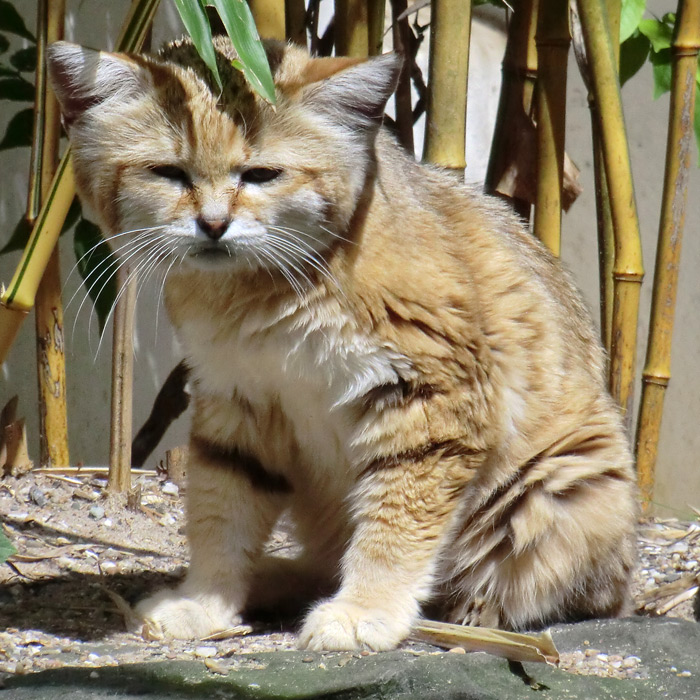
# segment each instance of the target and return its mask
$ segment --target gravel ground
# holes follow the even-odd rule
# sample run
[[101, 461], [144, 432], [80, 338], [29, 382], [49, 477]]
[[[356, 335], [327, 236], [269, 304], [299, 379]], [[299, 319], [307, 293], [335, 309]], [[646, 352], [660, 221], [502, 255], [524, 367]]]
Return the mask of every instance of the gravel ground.
[[[149, 639], [148, 629], [142, 635], [125, 631], [125, 621], [131, 617], [130, 605], [152, 589], [179, 579], [185, 567], [184, 513], [177, 486], [152, 472], [139, 475], [127, 503], [122, 499], [105, 497], [105, 479], [92, 473], [87, 475], [45, 474], [31, 472], [18, 478], [7, 477], [0, 482], [0, 523], [18, 552], [0, 568], [0, 645], [0, 673], [25, 673], [65, 666], [97, 667], [169, 659], [201, 659], [212, 673], [226, 674], [234, 667], [257, 662], [238, 656], [243, 653], [291, 649], [295, 646], [294, 621], [256, 622], [230, 630], [223, 638], [190, 642]], [[639, 530], [639, 564], [634, 583], [634, 598], [638, 614], [675, 616], [693, 620], [693, 601], [700, 578], [700, 524], [672, 520], [646, 520]], [[646, 678], [645, 666], [639, 657], [616, 653], [616, 649], [596, 649], [584, 643], [581, 649], [561, 654], [561, 668], [577, 673], [630, 678]], [[267, 548], [283, 555], [294, 548], [284, 528], [275, 534]], [[404, 647], [415, 654], [464, 652], [460, 649], [442, 652], [408, 641]], [[688, 671], [675, 669], [680, 676]]]

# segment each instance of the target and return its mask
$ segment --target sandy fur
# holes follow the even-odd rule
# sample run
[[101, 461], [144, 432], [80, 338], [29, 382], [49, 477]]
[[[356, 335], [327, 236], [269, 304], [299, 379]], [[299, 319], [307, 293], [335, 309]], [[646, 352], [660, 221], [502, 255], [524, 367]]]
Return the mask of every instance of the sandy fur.
[[[100, 56], [61, 44], [51, 52], [53, 80], [71, 123], [78, 187], [109, 234], [162, 224], [142, 251], [168, 265], [166, 304], [194, 377], [195, 407], [187, 491], [191, 564], [182, 586], [144, 600], [139, 609], [174, 637], [199, 637], [232, 624], [252, 601], [273, 602], [277, 593], [302, 599], [331, 591], [307, 613], [299, 644], [316, 649], [392, 648], [404, 638], [425, 605], [451, 620], [521, 629], [560, 620], [620, 614], [627, 597], [636, 510], [631, 459], [618, 412], [605, 390], [603, 355], [588, 316], [568, 275], [502, 204], [456, 184], [449, 174], [413, 162], [378, 125], [399, 68], [392, 56], [371, 60], [311, 59], [299, 49], [268, 45], [280, 98], [275, 112], [254, 97], [223, 61], [227, 88], [219, 100], [189, 45], [176, 44], [157, 59]], [[305, 554], [293, 564], [261, 558], [262, 548], [279, 516], [289, 511]], [[191, 252], [206, 239], [197, 223], [200, 218], [231, 221], [220, 245], [231, 257], [205, 265]], [[78, 62], [109, 66], [110, 80], [123, 73], [123, 91], [76, 79]], [[152, 174], [152, 166], [172, 162], [184, 167], [192, 181], [186, 189]], [[277, 168], [284, 175], [260, 186], [242, 184], [247, 167]], [[276, 263], [263, 255], [270, 232], [282, 238]], [[219, 50], [230, 56], [231, 48], [219, 40]]]

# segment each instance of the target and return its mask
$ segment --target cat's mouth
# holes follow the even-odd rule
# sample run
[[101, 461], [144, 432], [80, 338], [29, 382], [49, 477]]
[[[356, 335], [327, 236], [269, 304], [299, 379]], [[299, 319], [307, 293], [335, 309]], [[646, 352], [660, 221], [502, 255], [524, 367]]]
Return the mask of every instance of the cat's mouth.
[[235, 258], [234, 253], [228, 245], [217, 243], [212, 244], [198, 245], [191, 248], [188, 253], [188, 257], [196, 264], [207, 267], [218, 266], [232, 262]]

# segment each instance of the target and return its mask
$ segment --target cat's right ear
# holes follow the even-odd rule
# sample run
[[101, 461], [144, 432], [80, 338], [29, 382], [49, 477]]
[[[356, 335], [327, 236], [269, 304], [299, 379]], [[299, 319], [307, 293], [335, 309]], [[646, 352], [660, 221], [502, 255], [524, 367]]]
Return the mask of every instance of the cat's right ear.
[[50, 45], [47, 54], [47, 64], [50, 80], [61, 107], [65, 125], [68, 127], [88, 109], [113, 97], [126, 98], [143, 90], [143, 84], [138, 64], [122, 54], [116, 54], [92, 50], [69, 42], [59, 41]]

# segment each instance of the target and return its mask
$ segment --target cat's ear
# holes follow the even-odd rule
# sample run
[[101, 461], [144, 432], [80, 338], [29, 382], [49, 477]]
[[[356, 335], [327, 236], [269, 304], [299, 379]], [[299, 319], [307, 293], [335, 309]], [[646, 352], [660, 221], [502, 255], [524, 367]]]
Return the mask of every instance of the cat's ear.
[[371, 129], [378, 127], [381, 123], [387, 101], [395, 90], [402, 64], [402, 58], [396, 54], [389, 53], [369, 59], [343, 58], [314, 59], [306, 70], [312, 84], [307, 87], [305, 101], [308, 105], [321, 111], [340, 123], [355, 128]]
[[119, 96], [125, 98], [143, 91], [143, 82], [139, 65], [124, 55], [103, 52], [85, 48], [68, 42], [58, 41], [49, 46], [47, 54], [47, 65], [51, 83], [60, 104], [65, 124], [69, 126], [88, 109], [112, 97]]

